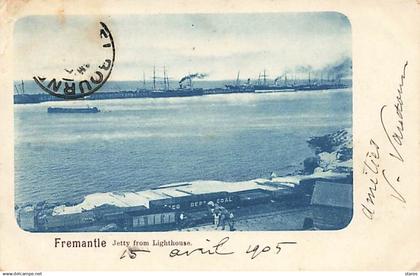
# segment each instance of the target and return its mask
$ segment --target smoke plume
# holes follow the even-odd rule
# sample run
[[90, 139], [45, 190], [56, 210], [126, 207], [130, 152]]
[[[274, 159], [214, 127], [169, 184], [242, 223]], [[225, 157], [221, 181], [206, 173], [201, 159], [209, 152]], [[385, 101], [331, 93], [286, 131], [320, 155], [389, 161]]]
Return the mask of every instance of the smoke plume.
[[185, 76], [180, 79], [179, 84], [180, 84], [187, 80], [191, 80], [196, 78], [198, 79], [202, 79], [208, 76], [206, 75], [208, 74], [202, 73], [193, 73], [195, 74], [190, 74]]

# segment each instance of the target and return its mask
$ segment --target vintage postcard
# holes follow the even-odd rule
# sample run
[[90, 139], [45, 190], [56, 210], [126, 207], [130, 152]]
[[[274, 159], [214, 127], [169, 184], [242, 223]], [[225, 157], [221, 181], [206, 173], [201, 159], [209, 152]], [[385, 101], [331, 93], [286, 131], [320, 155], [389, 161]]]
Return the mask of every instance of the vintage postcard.
[[0, 29], [1, 127], [2, 148], [0, 168], [1, 184], [0, 205], [0, 267], [1, 271], [90, 270], [400, 270], [409, 273], [420, 269], [420, 188], [419, 175], [420, 39], [420, 2], [406, 0], [380, 2], [296, 1], [92, 1], [2, 1]]

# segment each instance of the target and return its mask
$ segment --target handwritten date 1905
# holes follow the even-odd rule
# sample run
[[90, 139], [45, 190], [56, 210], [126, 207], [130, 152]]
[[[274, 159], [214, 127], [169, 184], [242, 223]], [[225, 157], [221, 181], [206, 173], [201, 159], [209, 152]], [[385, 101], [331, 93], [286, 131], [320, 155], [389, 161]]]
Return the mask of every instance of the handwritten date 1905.
[[[251, 259], [253, 259], [260, 255], [262, 253], [266, 253], [271, 251], [272, 249], [272, 247], [268, 245], [260, 247], [260, 245], [251, 246], [250, 244], [246, 252], [247, 254], [251, 254]], [[286, 244], [296, 244], [296, 242], [278, 242], [274, 248], [273, 247], [273, 252], [274, 250], [275, 254], [279, 254], [282, 249], [282, 246]]]
[[[170, 257], [189, 256], [195, 253], [202, 255], [230, 255], [236, 253], [227, 249], [228, 245], [227, 244], [230, 238], [229, 237], [225, 237], [216, 244], [205, 247], [196, 248], [191, 250], [181, 250], [176, 248], [172, 250], [169, 254]], [[288, 244], [296, 244], [296, 242], [278, 242], [275, 246], [265, 245], [262, 246], [258, 244], [256, 245], [249, 245], [245, 253], [251, 255], [251, 260], [255, 258], [264, 253], [272, 251], [276, 254], [279, 254], [282, 249], [282, 246]], [[210, 242], [210, 239], [206, 239], [207, 242]]]

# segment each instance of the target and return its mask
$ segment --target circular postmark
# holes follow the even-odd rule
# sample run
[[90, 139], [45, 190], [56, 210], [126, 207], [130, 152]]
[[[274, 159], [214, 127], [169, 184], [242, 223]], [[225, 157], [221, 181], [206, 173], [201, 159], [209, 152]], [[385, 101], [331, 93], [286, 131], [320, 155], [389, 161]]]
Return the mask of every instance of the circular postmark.
[[[42, 75], [34, 76], [33, 79], [38, 84], [41, 89], [54, 96], [66, 99], [73, 99], [82, 98], [91, 94], [101, 88], [108, 79], [112, 71], [115, 59], [115, 47], [112, 35], [109, 29], [105, 23], [99, 22], [100, 24], [98, 46], [95, 50], [95, 54], [96, 62], [84, 62], [75, 66], [71, 66], [68, 68], [62, 68], [62, 71], [55, 76], [50, 78]], [[71, 54], [75, 55], [78, 53], [73, 53]]]

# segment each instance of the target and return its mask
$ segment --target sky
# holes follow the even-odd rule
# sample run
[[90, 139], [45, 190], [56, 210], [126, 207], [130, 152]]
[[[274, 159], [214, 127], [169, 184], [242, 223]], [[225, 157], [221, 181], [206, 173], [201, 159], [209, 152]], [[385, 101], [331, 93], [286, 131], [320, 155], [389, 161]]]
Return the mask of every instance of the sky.
[[194, 14], [125, 15], [97, 17], [81, 16], [34, 16], [22, 18], [15, 24], [14, 37], [14, 45], [16, 65], [14, 69], [15, 79], [30, 79], [35, 75], [53, 76], [67, 68], [87, 63], [96, 63], [103, 58], [104, 53], [100, 51], [98, 35], [99, 21], [105, 22], [113, 35], [116, 51], [116, 60], [110, 80], [136, 80], [143, 79], [143, 72], [150, 80], [155, 65], [157, 75], [163, 75], [164, 65], [170, 78], [176, 80], [187, 74], [199, 72], [207, 74], [207, 80], [218, 80], [235, 79], [239, 70], [241, 78], [255, 79], [265, 69], [269, 78], [274, 78], [286, 72], [294, 72], [298, 66], [311, 66], [315, 70], [351, 57], [351, 25], [343, 14], [332, 12], [317, 13]]

